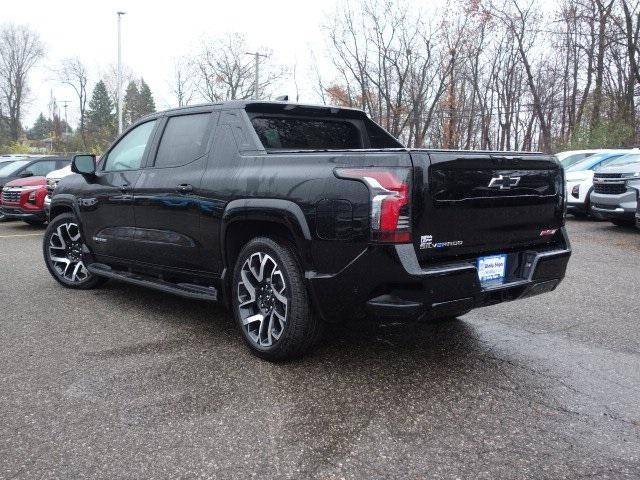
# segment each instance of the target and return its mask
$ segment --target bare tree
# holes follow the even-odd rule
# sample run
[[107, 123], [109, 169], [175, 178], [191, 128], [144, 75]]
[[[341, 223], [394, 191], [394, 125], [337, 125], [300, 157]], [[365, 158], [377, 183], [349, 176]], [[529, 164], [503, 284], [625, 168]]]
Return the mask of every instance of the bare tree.
[[[117, 71], [117, 66], [110, 63], [102, 73], [101, 78], [105, 85], [111, 101], [117, 106], [117, 95], [118, 91], [117, 78], [118, 78]], [[135, 81], [136, 77], [131, 68], [126, 65], [122, 65], [121, 94], [124, 95], [124, 86], [128, 85], [131, 81]]]
[[28, 75], [37, 62], [44, 56], [44, 47], [37, 33], [25, 26], [10, 24], [5, 24], [0, 29], [0, 93], [9, 117], [9, 130], [11, 139], [17, 140], [21, 132], [21, 121], [24, 103], [28, 93]]
[[[202, 52], [197, 56], [195, 62], [199, 77], [198, 90], [205, 99], [212, 102], [231, 99], [247, 99], [256, 97], [255, 87], [256, 67], [254, 59], [248, 53], [245, 36], [235, 33], [204, 45]], [[275, 67], [270, 63], [268, 58], [262, 58], [258, 88], [261, 96], [268, 95], [268, 90], [284, 73], [284, 69]], [[262, 51], [268, 56], [269, 52], [262, 48]]]
[[541, 135], [541, 148], [545, 151], [551, 151], [551, 128], [544, 111], [540, 91], [535, 78], [534, 68], [531, 62], [530, 52], [536, 40], [538, 31], [537, 29], [540, 19], [539, 13], [535, 10], [533, 0], [527, 6], [521, 6], [517, 0], [507, 0], [503, 5], [493, 8], [493, 14], [502, 22], [509, 33], [513, 35], [531, 97], [533, 110], [537, 118]]
[[173, 76], [171, 85], [172, 91], [179, 107], [187, 106], [193, 99], [196, 93], [196, 85], [195, 78], [197, 71], [193, 64], [190, 60], [183, 58], [175, 59], [173, 66]]
[[77, 97], [80, 116], [79, 125], [79, 130], [83, 147], [86, 149], [86, 114], [88, 94], [87, 88], [88, 80], [88, 73], [85, 65], [77, 58], [67, 58], [62, 61], [58, 72], [58, 77], [61, 82], [71, 87], [74, 91]]
[[598, 37], [595, 72], [595, 81], [593, 95], [593, 102], [591, 122], [592, 129], [599, 123], [601, 115], [603, 81], [605, 72], [605, 57], [607, 45], [607, 24], [611, 16], [612, 9], [614, 4], [614, 0], [610, 0], [606, 3], [601, 0], [593, 0], [596, 6], [597, 16]]

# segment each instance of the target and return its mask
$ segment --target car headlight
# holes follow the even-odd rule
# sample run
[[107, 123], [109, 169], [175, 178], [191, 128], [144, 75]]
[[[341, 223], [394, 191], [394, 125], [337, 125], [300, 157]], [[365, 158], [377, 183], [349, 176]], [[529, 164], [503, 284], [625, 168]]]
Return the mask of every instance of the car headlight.
[[32, 190], [29, 195], [28, 200], [30, 203], [35, 203], [36, 199], [36, 190]]

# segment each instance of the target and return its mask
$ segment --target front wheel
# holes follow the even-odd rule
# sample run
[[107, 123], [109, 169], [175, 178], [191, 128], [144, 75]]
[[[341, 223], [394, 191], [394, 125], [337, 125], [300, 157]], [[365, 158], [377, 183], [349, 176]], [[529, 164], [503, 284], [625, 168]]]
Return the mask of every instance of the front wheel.
[[320, 336], [320, 321], [312, 312], [301, 269], [291, 246], [285, 242], [281, 243], [266, 237], [252, 239], [240, 252], [234, 270], [232, 290], [232, 300], [234, 317], [246, 343], [254, 354], [269, 361], [279, 361], [301, 356], [312, 348]]
[[45, 232], [43, 242], [43, 252], [46, 265], [53, 278], [67, 288], [80, 289], [92, 289], [101, 285], [107, 280], [94, 275], [87, 269], [83, 259], [82, 254], [84, 244], [79, 223], [74, 215], [69, 212], [58, 216], [50, 222]]

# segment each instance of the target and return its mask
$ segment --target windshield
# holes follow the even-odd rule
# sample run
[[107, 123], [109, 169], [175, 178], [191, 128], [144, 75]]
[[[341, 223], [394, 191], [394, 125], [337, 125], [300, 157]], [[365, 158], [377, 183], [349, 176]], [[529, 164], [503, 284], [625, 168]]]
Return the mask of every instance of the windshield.
[[605, 163], [608, 166], [619, 166], [633, 164], [640, 163], [640, 154], [629, 154], [614, 159], [610, 162]]
[[29, 160], [19, 160], [6, 165], [0, 166], [0, 177], [8, 176], [11, 175], [30, 162]]
[[565, 169], [576, 163], [581, 161], [590, 156], [593, 155], [593, 152], [580, 152], [582, 153], [577, 153], [569, 155], [564, 158], [560, 159], [561, 164]]
[[589, 170], [595, 165], [601, 161], [601, 159], [605, 158], [607, 154], [596, 154], [584, 159], [579, 161], [566, 168], [566, 171], [578, 171]]

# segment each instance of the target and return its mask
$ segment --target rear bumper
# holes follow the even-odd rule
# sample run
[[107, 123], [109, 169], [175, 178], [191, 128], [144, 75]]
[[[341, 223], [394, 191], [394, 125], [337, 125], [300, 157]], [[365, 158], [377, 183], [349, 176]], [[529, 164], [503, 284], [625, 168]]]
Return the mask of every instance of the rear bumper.
[[544, 293], [555, 289], [563, 278], [572, 251], [564, 227], [559, 233], [560, 240], [552, 249], [526, 250], [510, 253], [508, 261], [512, 263], [512, 273], [503, 284], [486, 287], [480, 285], [475, 259], [469, 259], [426, 267], [420, 267], [412, 244], [368, 247], [342, 271], [335, 275], [327, 276], [308, 273], [307, 277], [316, 309], [324, 320], [337, 321], [350, 316], [367, 314], [381, 320], [393, 320], [400, 321], [460, 315], [476, 308]]
[[45, 221], [47, 219], [46, 214], [43, 210], [39, 210], [35, 211], [31, 210], [25, 210], [19, 207], [0, 206], [0, 212], [4, 214], [6, 218], [10, 219], [29, 220]]

